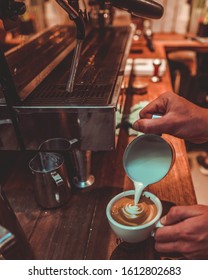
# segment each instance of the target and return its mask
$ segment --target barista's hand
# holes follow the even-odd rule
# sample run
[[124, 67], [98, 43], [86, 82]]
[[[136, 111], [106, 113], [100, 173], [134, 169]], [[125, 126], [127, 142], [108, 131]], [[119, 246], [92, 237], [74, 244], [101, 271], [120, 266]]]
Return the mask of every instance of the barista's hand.
[[183, 255], [188, 259], [208, 259], [208, 206], [200, 205], [196, 205], [192, 206], [180, 206], [172, 207], [167, 215], [161, 219], [161, 223], [166, 226], [158, 229], [155, 234], [155, 238], [156, 242], [155, 247], [157, 251], [166, 253], [175, 252], [181, 253]]
[[[134, 129], [146, 133], [160, 134], [165, 133], [170, 134], [183, 139], [196, 143], [202, 143], [208, 141], [208, 110], [200, 107], [190, 102], [184, 98], [179, 96], [174, 93], [167, 92], [163, 94], [153, 101], [140, 111], [140, 119], [136, 121], [133, 125]], [[152, 119], [152, 114], [159, 114], [164, 115], [160, 118]]]

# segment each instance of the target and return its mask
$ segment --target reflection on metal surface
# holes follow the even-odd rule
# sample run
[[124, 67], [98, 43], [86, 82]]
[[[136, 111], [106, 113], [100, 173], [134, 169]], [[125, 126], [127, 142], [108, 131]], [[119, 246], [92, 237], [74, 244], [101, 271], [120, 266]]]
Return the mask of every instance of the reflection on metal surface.
[[5, 120], [0, 120], [0, 125], [7, 124], [12, 124], [12, 123], [11, 119], [3, 119]]
[[31, 160], [29, 164], [29, 168], [34, 175], [34, 179], [35, 185], [34, 183], [35, 196], [38, 204], [45, 209], [56, 208], [61, 206], [69, 200], [70, 194], [71, 189], [65, 163], [64, 158], [61, 154], [52, 152], [43, 152], [41, 151], [34, 156]]
[[15, 239], [14, 235], [5, 228], [0, 225], [0, 254], [2, 254], [7, 250], [15, 243]]
[[78, 143], [78, 139], [72, 139], [70, 140], [62, 138], [51, 138], [42, 143], [39, 148], [40, 151], [57, 152], [61, 154], [63, 156], [65, 165], [68, 172], [69, 177], [72, 177], [71, 183], [77, 187], [80, 188], [84, 188], [90, 186], [94, 183], [94, 176], [90, 174], [91, 172], [91, 152], [89, 151], [84, 152], [77, 149]]
[[94, 177], [91, 173], [91, 151], [88, 151], [84, 152], [77, 149], [73, 149], [72, 151], [73, 159], [74, 166], [76, 175], [73, 182], [75, 186], [82, 189], [90, 186], [95, 182], [95, 178]]
[[55, 26], [36, 36], [25, 44], [19, 46], [6, 54], [7, 61], [9, 65], [11, 73], [13, 77], [17, 91], [21, 100], [23, 100], [45, 79], [66, 56], [72, 51], [75, 45], [75, 28], [67, 26]]
[[69, 78], [67, 82], [66, 91], [70, 93], [72, 93], [74, 88], [75, 78], [77, 70], [80, 57], [82, 45], [83, 44], [83, 40], [77, 40], [77, 43], [75, 49], [71, 66], [69, 74]]
[[88, 34], [81, 51], [81, 58], [79, 63], [73, 92], [69, 94], [66, 90], [66, 85], [69, 73], [68, 66], [72, 60], [72, 55], [67, 56], [39, 86], [33, 90], [27, 98], [22, 103], [13, 105], [18, 117], [21, 132], [27, 149], [36, 149], [43, 142], [48, 139], [57, 137], [71, 139], [76, 137], [79, 141], [79, 149], [82, 151], [103, 151], [115, 149], [115, 114], [122, 84], [125, 64], [130, 50], [131, 40], [134, 30], [134, 26], [126, 26], [124, 27], [112, 27], [106, 28], [105, 32], [101, 35], [98, 29], [94, 29]]

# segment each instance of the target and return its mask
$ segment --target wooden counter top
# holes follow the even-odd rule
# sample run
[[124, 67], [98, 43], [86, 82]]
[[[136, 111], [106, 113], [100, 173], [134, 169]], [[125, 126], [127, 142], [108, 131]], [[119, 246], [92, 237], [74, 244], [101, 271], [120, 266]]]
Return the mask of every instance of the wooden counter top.
[[[192, 34], [185, 34], [185, 35], [173, 33], [156, 33], [154, 37], [154, 40], [158, 43], [156, 44], [160, 44], [164, 47], [168, 49], [170, 48], [171, 49], [176, 50], [177, 48], [184, 49], [192, 49], [198, 51], [207, 51], [208, 47], [208, 43], [207, 38], [200, 38], [196, 39], [198, 38], [194, 35]], [[204, 43], [203, 40], [203, 39], [204, 39]]]
[[[127, 145], [134, 137], [128, 136], [126, 132], [121, 129], [115, 151], [109, 152], [98, 152], [93, 154], [92, 159], [92, 172], [96, 179], [94, 186], [84, 190], [73, 189], [68, 203], [61, 207], [53, 210], [42, 210], [36, 203], [33, 192], [33, 176], [28, 167], [28, 162], [33, 157], [33, 152], [26, 152], [22, 154], [9, 178], [4, 186], [4, 190], [28, 238], [37, 259], [75, 259], [79, 260], [84, 259], [162, 259], [167, 256], [158, 254], [154, 249], [154, 239], [150, 238], [144, 242], [138, 244], [130, 245], [118, 239], [113, 233], [109, 227], [105, 213], [106, 206], [110, 199], [117, 194], [125, 190], [134, 188], [132, 184], [125, 174], [122, 163], [123, 153]], [[148, 187], [147, 189], [158, 196], [162, 201], [164, 208], [164, 214], [173, 204], [180, 205], [190, 205], [196, 203], [188, 162], [184, 141], [167, 135], [163, 135], [164, 138], [169, 140], [173, 145], [176, 153], [175, 163], [166, 177], [159, 182]], [[149, 83], [147, 94], [141, 95], [127, 94], [125, 108], [125, 113], [128, 113], [131, 106], [143, 100], [152, 100], [164, 91], [171, 90], [171, 83], [168, 68], [160, 83], [154, 84], [150, 82], [149, 77], [143, 77], [142, 79]], [[165, 52], [159, 41], [156, 45], [156, 52], [154, 53], [148, 51], [143, 43], [137, 47], [144, 49], [142, 54], [132, 54], [131, 57], [165, 57]]]

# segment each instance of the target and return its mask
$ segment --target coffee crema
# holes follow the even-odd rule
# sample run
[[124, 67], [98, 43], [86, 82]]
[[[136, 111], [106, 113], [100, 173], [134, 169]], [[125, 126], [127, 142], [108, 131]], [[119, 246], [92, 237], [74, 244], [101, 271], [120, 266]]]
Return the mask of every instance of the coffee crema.
[[139, 203], [136, 206], [134, 203], [134, 196], [130, 195], [132, 196], [129, 196], [123, 197], [117, 200], [112, 206], [111, 211], [111, 215], [114, 220], [119, 223], [123, 225], [130, 226], [136, 226], [145, 224], [149, 222], [154, 219], [158, 212], [157, 207], [151, 199], [147, 197], [143, 196], [140, 199]]

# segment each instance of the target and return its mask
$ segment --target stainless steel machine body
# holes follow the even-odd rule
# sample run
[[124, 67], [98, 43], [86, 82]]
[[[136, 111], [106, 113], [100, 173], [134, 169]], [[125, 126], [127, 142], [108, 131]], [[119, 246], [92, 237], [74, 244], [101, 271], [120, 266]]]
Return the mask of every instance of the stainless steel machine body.
[[[84, 12], [80, 10], [78, 0], [56, 0], [61, 7], [68, 13], [69, 17], [76, 25], [75, 29], [68, 26], [62, 26], [54, 27], [37, 36], [25, 44], [8, 53], [5, 57], [0, 54], [0, 92], [5, 98], [5, 105], [3, 97], [2, 106], [7, 105], [21, 150], [37, 150], [42, 143], [53, 138], [78, 139], [78, 146], [76, 150], [80, 156], [75, 159], [82, 158], [82, 162], [77, 165], [83, 168], [84, 163], [87, 171], [89, 165], [87, 159], [89, 155], [88, 151], [109, 151], [115, 148], [116, 113], [122, 81], [124, 74], [124, 69], [129, 52], [134, 31], [134, 25], [118, 27], [104, 25], [104, 13], [100, 14], [103, 20], [99, 20], [99, 28], [91, 28], [89, 33], [85, 27]], [[163, 7], [154, 1], [144, 0], [124, 0], [120, 1], [112, 0], [108, 4], [125, 10], [138, 16], [160, 18], [163, 13]], [[11, 0], [5, 5], [0, 2], [4, 9], [0, 17], [4, 21], [12, 18], [14, 14], [18, 15], [24, 12], [24, 6]], [[77, 185], [82, 188], [91, 184], [86, 183], [91, 175], [87, 174], [83, 182], [83, 170], [79, 170]], [[106, 0], [97, 1], [101, 10], [107, 8]], [[86, 154], [80, 157], [81, 151]], [[93, 183], [95, 179], [89, 181]]]
[[41, 143], [51, 138], [65, 138], [69, 139], [76, 138], [79, 140], [79, 149], [84, 151], [88, 150], [95, 151], [103, 151], [115, 149], [115, 115], [117, 108], [117, 104], [123, 77], [125, 64], [129, 53], [134, 26], [116, 27], [108, 27], [101, 35], [99, 29], [94, 29], [89, 33], [83, 46], [73, 92], [69, 94], [66, 90], [66, 83], [69, 71], [69, 67], [72, 57], [72, 52], [66, 50], [66, 44], [69, 50], [72, 50], [73, 44], [73, 29], [70, 34], [70, 27], [64, 26], [55, 27], [43, 34], [38, 36], [27, 44], [7, 54], [7, 59], [17, 92], [18, 96], [14, 97], [13, 108], [18, 119], [19, 129], [26, 149], [37, 149]]

